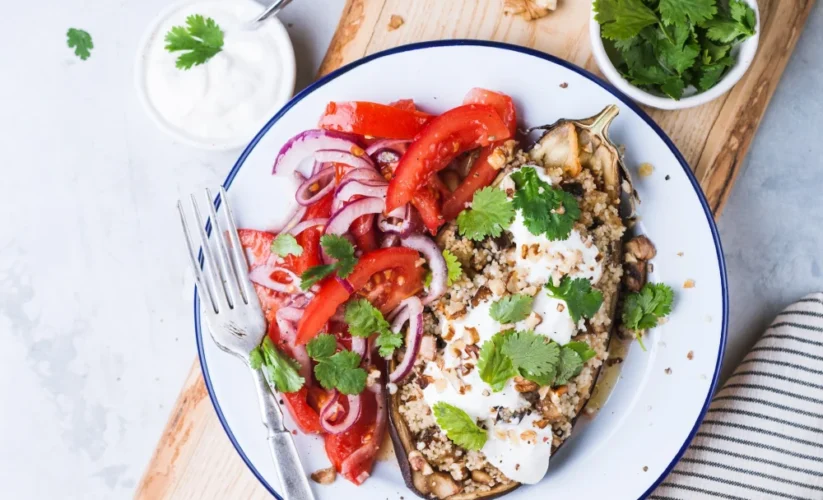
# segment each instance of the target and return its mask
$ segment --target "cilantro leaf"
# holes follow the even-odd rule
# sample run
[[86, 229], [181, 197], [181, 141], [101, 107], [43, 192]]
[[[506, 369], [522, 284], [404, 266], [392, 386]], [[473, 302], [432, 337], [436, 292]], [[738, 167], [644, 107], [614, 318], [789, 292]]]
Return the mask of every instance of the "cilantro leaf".
[[581, 358], [583, 363], [592, 358], [596, 356], [596, 352], [585, 342], [581, 341], [571, 341], [563, 346], [563, 349], [571, 349], [575, 351]]
[[656, 327], [659, 319], [666, 316], [671, 312], [673, 300], [673, 291], [669, 286], [664, 284], [646, 283], [639, 293], [632, 293], [625, 298], [622, 317], [624, 326], [635, 331], [640, 331]]
[[390, 357], [395, 350], [403, 345], [403, 336], [398, 332], [393, 332], [381, 312], [366, 299], [356, 299], [347, 304], [344, 317], [346, 322], [349, 326], [349, 334], [360, 337], [368, 337], [376, 333], [378, 334], [374, 343], [378, 346], [380, 355], [385, 358]]
[[656, 46], [658, 57], [661, 63], [679, 75], [683, 74], [686, 70], [693, 66], [700, 52], [699, 46], [695, 43], [687, 43], [676, 40], [673, 42], [663, 38]]
[[196, 65], [203, 64], [222, 50], [224, 33], [212, 18], [204, 18], [201, 14], [187, 16], [186, 26], [174, 26], [165, 36], [165, 49], [170, 52], [181, 51], [187, 51], [177, 57], [176, 68], [187, 70]]
[[90, 56], [90, 52], [94, 47], [92, 39], [90, 34], [84, 30], [73, 28], [69, 28], [67, 32], [67, 44], [69, 48], [75, 48], [74, 53], [82, 60], [87, 60]]
[[333, 272], [337, 267], [333, 264], [329, 264], [325, 265], [320, 265], [311, 267], [301, 274], [301, 290], [307, 290]]
[[287, 233], [280, 233], [273, 241], [271, 247], [271, 252], [281, 257], [285, 257], [289, 255], [300, 256], [303, 254], [303, 249], [299, 244], [294, 236]]
[[581, 317], [590, 318], [594, 316], [600, 308], [603, 301], [602, 293], [598, 290], [592, 288], [591, 283], [588, 279], [582, 278], [578, 278], [572, 279], [565, 275], [561, 281], [559, 286], [555, 286], [551, 279], [545, 286], [549, 291], [549, 296], [565, 301], [574, 322], [577, 323]]
[[503, 298], [495, 302], [490, 309], [490, 316], [496, 321], [503, 324], [515, 323], [524, 319], [528, 316], [532, 309], [533, 297], [523, 294], [514, 294]]
[[698, 88], [704, 91], [709, 89], [718, 83], [724, 74], [728, 66], [721, 63], [720, 64], [706, 65], [702, 66], [700, 76], [698, 82]]
[[685, 83], [681, 77], [674, 76], [667, 79], [660, 87], [663, 92], [670, 97], [676, 100], [682, 97], [685, 87]]
[[251, 368], [256, 370], [261, 368], [264, 362], [264, 358], [263, 355], [262, 350], [259, 346], [251, 350], [249, 357], [249, 363]]
[[360, 355], [351, 351], [344, 350], [326, 358], [316, 359], [317, 363], [314, 369], [315, 376], [322, 387], [329, 389], [335, 388], [340, 392], [347, 395], [359, 394], [365, 389], [367, 374], [365, 370], [359, 366], [361, 361]]
[[493, 187], [487, 187], [476, 191], [470, 208], [463, 211], [458, 215], [457, 220], [458, 229], [461, 235], [476, 241], [483, 240], [486, 236], [499, 237], [503, 229], [510, 225], [514, 217], [514, 209], [503, 191]]
[[715, 19], [704, 24], [707, 29], [706, 36], [711, 40], [726, 44], [732, 43], [742, 37], [749, 36], [754, 33], [744, 25], [733, 20], [721, 19]]
[[334, 263], [322, 265], [314, 266], [306, 270], [301, 276], [301, 289], [306, 290], [330, 274], [336, 271], [341, 278], [345, 278], [353, 271], [354, 267], [357, 263], [357, 259], [354, 255], [354, 247], [347, 239], [341, 236], [328, 234], [321, 237], [320, 242], [325, 253], [336, 260]]
[[559, 358], [559, 362], [557, 366], [557, 374], [553, 385], [565, 385], [570, 380], [576, 376], [581, 372], [583, 365], [583, 360], [576, 350], [564, 347], [560, 349]]
[[537, 376], [546, 376], [554, 374], [558, 360], [560, 350], [557, 343], [550, 342], [548, 338], [531, 331], [518, 331], [505, 336], [501, 352], [510, 359], [515, 368], [521, 371], [521, 376], [524, 372]]
[[489, 340], [485, 341], [481, 349], [477, 367], [481, 380], [489, 384], [494, 392], [498, 392], [502, 390], [509, 379], [517, 375], [517, 371], [514, 367], [510, 358], [502, 353], [502, 349], [506, 335], [499, 332]]
[[318, 360], [326, 359], [334, 355], [337, 349], [337, 342], [335, 337], [330, 334], [321, 334], [312, 339], [306, 346], [308, 355], [313, 359]]
[[403, 336], [399, 333], [392, 332], [391, 330], [386, 330], [388, 331], [381, 332], [375, 340], [375, 344], [378, 348], [378, 352], [382, 358], [388, 358], [393, 354], [396, 349], [401, 347], [404, 341]]
[[717, 9], [715, 5], [715, 0], [660, 0], [659, 9], [663, 22], [668, 25], [687, 23], [687, 18], [693, 23], [697, 24], [710, 19], [717, 14]]
[[617, 40], [625, 40], [637, 36], [642, 29], [650, 25], [658, 23], [658, 18], [654, 11], [645, 5], [642, 0], [617, 0], [610, 5], [614, 9], [607, 12], [614, 17], [614, 21], [604, 24], [601, 33], [605, 38]]
[[594, 0], [593, 5], [596, 21], [601, 24], [615, 21], [617, 8], [617, 0]]
[[550, 240], [563, 240], [569, 237], [575, 221], [581, 216], [579, 206], [574, 196], [559, 189], [555, 189], [539, 177], [534, 167], [526, 166], [511, 174], [511, 178], [515, 182], [516, 188], [512, 204], [515, 208], [520, 210], [526, 227], [534, 235], [544, 234]]
[[730, 0], [729, 4], [730, 14], [733, 19], [747, 28], [753, 33], [755, 29], [757, 20], [755, 11], [743, 0]]
[[260, 367], [263, 368], [269, 382], [278, 392], [285, 393], [290, 393], [295, 392], [302, 388], [305, 382], [304, 378], [299, 375], [300, 365], [298, 362], [284, 354], [274, 346], [270, 339], [266, 336], [258, 351], [259, 355], [255, 354], [252, 361], [256, 363], [260, 360]]
[[357, 260], [354, 255], [355, 250], [351, 242], [342, 236], [328, 234], [321, 237], [320, 243], [327, 255], [337, 260], [335, 264], [338, 275], [343, 278], [347, 277], [352, 272]]
[[450, 286], [458, 280], [459, 280], [463, 273], [461, 264], [455, 255], [445, 248], [442, 252], [447, 268], [447, 285]]
[[450, 404], [443, 402], [438, 402], [432, 408], [436, 422], [441, 429], [445, 432], [449, 439], [456, 443], [460, 447], [470, 450], [478, 450], [482, 449], [488, 438], [487, 431], [479, 427], [474, 419], [473, 419], [464, 411]]

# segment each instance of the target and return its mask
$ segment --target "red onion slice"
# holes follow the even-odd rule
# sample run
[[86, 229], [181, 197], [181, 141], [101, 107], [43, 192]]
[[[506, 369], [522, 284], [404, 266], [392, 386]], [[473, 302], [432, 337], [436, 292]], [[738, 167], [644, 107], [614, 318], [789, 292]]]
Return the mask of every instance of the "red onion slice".
[[379, 181], [384, 183], [388, 182], [381, 174], [372, 168], [366, 169], [357, 169], [349, 171], [341, 177], [341, 184], [351, 180], [360, 180]]
[[[266, 262], [253, 268], [249, 272], [249, 279], [254, 283], [277, 292], [288, 293], [296, 293], [299, 289], [301, 279], [294, 272], [282, 267], [273, 266], [274, 259], [272, 258]], [[282, 283], [274, 280], [270, 276], [275, 272], [281, 272], [288, 275], [292, 279], [292, 283]]]
[[363, 337], [353, 336], [351, 338], [351, 351], [360, 354], [361, 358], [365, 358], [367, 345], [367, 339]]
[[362, 151], [362, 149], [354, 149], [350, 148], [349, 150], [319, 150], [314, 153], [314, 157], [317, 162], [328, 163], [335, 163], [347, 165], [356, 169], [374, 169], [375, 167], [371, 159], [366, 154], [356, 155], [354, 151]]
[[367, 458], [376, 454], [383, 441], [387, 425], [387, 411], [385, 401], [384, 389], [382, 383], [376, 383], [368, 388], [376, 399], [377, 411], [373, 436], [371, 440], [362, 446], [353, 453], [345, 460], [341, 463], [341, 474], [347, 477], [353, 477], [355, 484], [362, 484], [371, 474], [367, 471], [363, 471], [356, 476], [353, 476], [353, 472]]
[[402, 239], [402, 246], [414, 249], [422, 253], [428, 261], [430, 269], [432, 273], [432, 278], [427, 295], [422, 299], [422, 303], [426, 305], [437, 299], [445, 293], [447, 288], [448, 270], [445, 260], [440, 249], [434, 241], [427, 236], [421, 235], [412, 235]]
[[358, 419], [362, 412], [361, 395], [348, 395], [347, 398], [349, 407], [344, 419], [337, 423], [332, 424], [328, 421], [342, 406], [339, 401], [341, 394], [336, 389], [332, 391], [334, 394], [320, 410], [320, 419], [321, 427], [327, 432], [333, 434], [339, 434], [344, 432], [351, 428]]
[[333, 215], [329, 221], [325, 231], [326, 234], [334, 234], [339, 235], [347, 232], [353, 221], [361, 216], [369, 214], [381, 214], [385, 207], [385, 200], [377, 198], [363, 198], [350, 203], [345, 206]]
[[400, 236], [396, 234], [385, 234], [380, 245], [382, 248], [386, 248], [398, 246], [400, 243]]
[[299, 373], [307, 382], [311, 380], [311, 362], [305, 347], [296, 345], [296, 337], [297, 333], [296, 322], [302, 317], [303, 311], [293, 307], [284, 307], [275, 312], [275, 319], [280, 332], [281, 339], [291, 348], [293, 358], [299, 363], [300, 367]]
[[397, 315], [392, 324], [392, 330], [398, 334], [407, 320], [409, 325], [405, 341], [405, 352], [402, 360], [389, 375], [389, 382], [396, 383], [404, 379], [411, 371], [418, 354], [423, 334], [423, 303], [416, 297], [410, 297], [401, 302], [401, 306], [405, 304], [405, 308]]
[[372, 180], [349, 180], [340, 184], [335, 193], [336, 200], [344, 201], [348, 201], [355, 196], [371, 197], [385, 199], [388, 187], [388, 183], [384, 181]]
[[[380, 215], [378, 218], [378, 228], [385, 233], [392, 233], [399, 234], [402, 238], [410, 235], [414, 228], [412, 217], [412, 212], [410, 206], [407, 204], [396, 209], [387, 215]], [[390, 218], [400, 219], [399, 223], [393, 223], [389, 221]]]
[[279, 172], [294, 172], [303, 160], [320, 150], [330, 150], [351, 151], [355, 148], [360, 148], [354, 136], [344, 133], [319, 129], [313, 129], [304, 131], [290, 139], [281, 149], [274, 163], [272, 174]]
[[298, 224], [287, 232], [293, 236], [297, 236], [298, 235], [307, 229], [317, 226], [325, 226], [329, 219], [327, 218], [316, 218], [312, 219], [308, 219]]
[[342, 278], [336, 275], [334, 276], [336, 280], [346, 291], [350, 295], [354, 293], [354, 289], [350, 282], [346, 279]]
[[401, 139], [383, 139], [374, 142], [366, 148], [365, 152], [369, 157], [382, 150], [387, 149], [396, 151], [402, 154], [407, 148], [407, 145], [412, 141]]
[[281, 233], [289, 232], [293, 228], [302, 220], [305, 215], [307, 211], [307, 207], [305, 206], [298, 205], [297, 208], [291, 217], [286, 223], [282, 229], [281, 228]]
[[332, 167], [328, 167], [311, 176], [302, 183], [296, 191], [295, 198], [298, 203], [303, 206], [309, 206], [313, 204], [334, 188], [335, 169]]

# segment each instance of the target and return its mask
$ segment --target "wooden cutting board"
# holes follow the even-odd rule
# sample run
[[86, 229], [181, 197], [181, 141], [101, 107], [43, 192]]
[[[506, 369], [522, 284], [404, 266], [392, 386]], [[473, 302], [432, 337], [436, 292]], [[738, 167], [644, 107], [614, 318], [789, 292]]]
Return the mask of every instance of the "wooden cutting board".
[[[599, 74], [591, 53], [588, 30], [590, 7], [589, 0], [559, 0], [558, 10], [541, 20], [528, 21], [519, 16], [504, 14], [503, 0], [349, 0], [320, 70], [321, 76], [365, 55], [407, 43], [436, 39], [461, 38], [495, 40], [531, 47], [563, 58]], [[676, 112], [648, 110], [651, 115], [671, 137], [694, 170], [716, 216], [720, 213], [730, 193], [744, 158], [815, 0], [759, 0], [762, 27], [759, 52], [747, 74], [727, 95], [700, 107]], [[231, 445], [217, 418], [206, 391], [199, 363], [195, 361], [153, 456], [135, 494], [136, 498], [150, 500], [166, 498], [185, 499], [268, 498], [268, 493], [247, 468]], [[399, 16], [404, 23], [394, 30], [390, 26], [393, 16]]]

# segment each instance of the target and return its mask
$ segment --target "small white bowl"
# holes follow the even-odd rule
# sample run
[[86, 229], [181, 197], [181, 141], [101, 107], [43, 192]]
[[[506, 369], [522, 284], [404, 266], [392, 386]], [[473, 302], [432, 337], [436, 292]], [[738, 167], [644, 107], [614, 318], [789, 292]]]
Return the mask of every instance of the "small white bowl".
[[[178, 142], [198, 148], [215, 151], [235, 150], [246, 146], [254, 136], [269, 120], [293, 95], [296, 78], [296, 64], [293, 46], [285, 26], [274, 15], [263, 21], [272, 32], [283, 56], [282, 65], [278, 68], [282, 75], [282, 84], [278, 97], [260, 122], [249, 127], [249, 134], [225, 139], [206, 139], [190, 135], [168, 122], [154, 106], [148, 96], [145, 82], [146, 68], [146, 53], [154, 35], [169, 17], [188, 5], [202, 3], [204, 0], [180, 0], [163, 9], [151, 23], [141, 40], [136, 57], [134, 79], [140, 103], [155, 125]], [[263, 8], [252, 0], [242, 0], [257, 8], [262, 12]], [[227, 2], [237, 2], [241, 0], [223, 0]]]
[[760, 15], [756, 0], [745, 0], [754, 9], [757, 20], [755, 34], [733, 49], [732, 55], [736, 60], [735, 64], [715, 86], [704, 92], [696, 93], [696, 89], [692, 87], [687, 88], [684, 96], [679, 100], [652, 94], [629, 83], [620, 73], [607, 55], [601, 36], [601, 26], [595, 19], [595, 14], [593, 8], [590, 23], [590, 37], [594, 57], [600, 70], [611, 83], [624, 93], [636, 101], [655, 108], [667, 110], [683, 109], [701, 105], [713, 100], [729, 91], [743, 76], [753, 61], [757, 51], [760, 33]]

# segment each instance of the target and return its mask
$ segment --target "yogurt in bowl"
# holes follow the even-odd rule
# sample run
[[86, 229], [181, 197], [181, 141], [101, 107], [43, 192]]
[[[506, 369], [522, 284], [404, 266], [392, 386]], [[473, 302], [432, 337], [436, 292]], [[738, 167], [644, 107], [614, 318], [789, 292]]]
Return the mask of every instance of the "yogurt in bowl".
[[[295, 81], [295, 60], [292, 44], [284, 27], [274, 16], [255, 25], [249, 22], [263, 10], [254, 0], [188, 0], [171, 5], [152, 24], [143, 40], [136, 64], [136, 83], [141, 102], [158, 126], [180, 142], [207, 149], [231, 149], [243, 146], [292, 95]], [[183, 52], [171, 52], [165, 49], [165, 35], [175, 26], [185, 26], [187, 17], [196, 14], [213, 19], [225, 35], [222, 50], [202, 64], [186, 69], [176, 68], [176, 60]]]

